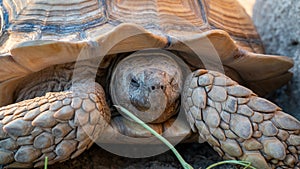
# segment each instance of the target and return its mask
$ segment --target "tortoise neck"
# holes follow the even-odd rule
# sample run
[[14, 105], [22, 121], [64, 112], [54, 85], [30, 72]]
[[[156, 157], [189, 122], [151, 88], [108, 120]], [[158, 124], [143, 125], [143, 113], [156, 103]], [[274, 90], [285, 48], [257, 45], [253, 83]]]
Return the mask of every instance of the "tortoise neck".
[[[95, 81], [95, 79], [98, 75], [97, 74], [98, 67], [90, 59], [85, 61], [81, 61], [51, 66], [40, 71], [32, 74], [23, 78], [21, 82], [19, 83], [16, 91], [14, 97], [14, 101], [17, 102], [24, 100], [31, 99], [37, 97], [44, 96], [48, 92], [57, 92], [69, 90], [73, 86], [79, 85], [80, 87], [83, 83], [88, 84]], [[86, 90], [88, 89], [83, 89]]]
[[14, 97], [15, 102], [17, 102], [38, 97], [43, 96], [48, 92], [56, 92], [68, 90], [71, 87], [72, 83], [72, 76], [74, 67], [74, 63], [67, 63], [69, 64], [64, 64], [52, 66], [44, 69], [38, 72], [36, 72], [23, 78], [21, 82], [18, 86], [16, 91]]

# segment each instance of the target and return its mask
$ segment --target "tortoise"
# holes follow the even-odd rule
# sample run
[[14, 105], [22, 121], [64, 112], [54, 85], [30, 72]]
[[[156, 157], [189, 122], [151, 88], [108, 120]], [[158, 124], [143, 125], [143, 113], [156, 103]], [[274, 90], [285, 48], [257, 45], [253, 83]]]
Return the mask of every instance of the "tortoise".
[[[111, 106], [114, 104], [121, 105], [149, 124], [158, 132], [172, 140], [179, 137], [184, 141], [206, 141], [225, 159], [238, 159], [250, 161], [256, 168], [300, 168], [299, 158], [300, 146], [300, 121], [285, 113], [276, 105], [261, 97], [287, 83], [293, 75], [288, 71], [293, 65], [293, 60], [283, 56], [265, 55], [261, 41], [250, 18], [236, 0], [205, 1], [189, 0], [150, 0], [146, 1], [122, 0], [101, 1], [93, 0], [59, 1], [34, 0], [30, 1], [14, 0], [2, 0], [1, 4], [0, 91], [0, 164], [6, 168], [26, 168], [43, 166], [46, 155], [50, 164], [77, 157], [99, 139], [109, 142], [117, 142], [126, 148], [125, 143], [145, 146], [145, 142], [126, 140], [107, 136], [106, 134], [119, 133], [134, 138], [146, 138], [151, 136], [147, 131], [143, 130]], [[180, 123], [174, 124], [181, 111], [184, 116]]]

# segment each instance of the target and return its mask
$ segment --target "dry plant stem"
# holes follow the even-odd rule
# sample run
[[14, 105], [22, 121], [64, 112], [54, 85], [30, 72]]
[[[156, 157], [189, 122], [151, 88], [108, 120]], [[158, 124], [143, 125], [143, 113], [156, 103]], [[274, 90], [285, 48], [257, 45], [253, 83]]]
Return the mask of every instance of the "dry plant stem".
[[150, 127], [138, 118], [126, 109], [120, 106], [116, 105], [113, 105], [117, 108], [123, 112], [132, 119], [139, 124], [149, 131], [160, 140], [170, 148], [173, 152], [180, 162], [184, 169], [193, 169], [193, 167], [186, 162], [185, 161], [182, 157], [177, 151], [173, 145], [166, 139], [163, 137]]

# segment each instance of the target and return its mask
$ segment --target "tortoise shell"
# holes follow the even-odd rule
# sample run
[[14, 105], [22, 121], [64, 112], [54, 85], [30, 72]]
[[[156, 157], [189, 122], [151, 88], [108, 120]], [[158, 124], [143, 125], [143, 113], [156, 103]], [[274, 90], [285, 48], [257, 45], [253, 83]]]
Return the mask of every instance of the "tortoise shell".
[[249, 16], [236, 0], [221, 0], [217, 1], [207, 0], [175, 0], [171, 3], [167, 0], [142, 0], [138, 1], [130, 0], [112, 0], [108, 1], [86, 0], [63, 1], [57, 0], [40, 0], [26, 1], [20, 0], [2, 0], [0, 6], [1, 27], [0, 48], [0, 105], [5, 105], [13, 102], [13, 92], [20, 78], [53, 65], [76, 61], [84, 48], [91, 46], [97, 46], [102, 51], [101, 55], [105, 55], [139, 50], [149, 48], [162, 48], [183, 53], [188, 55], [182, 55], [185, 61], [197, 68], [201, 67], [199, 58], [186, 44], [194, 44], [197, 48], [197, 54], [207, 58], [218, 56], [225, 68], [235, 73], [228, 73], [232, 77], [236, 73], [237, 80], [260, 94], [265, 94], [283, 85], [291, 78], [291, 74], [288, 70], [292, 67], [293, 63], [288, 57], [264, 55], [262, 43]]

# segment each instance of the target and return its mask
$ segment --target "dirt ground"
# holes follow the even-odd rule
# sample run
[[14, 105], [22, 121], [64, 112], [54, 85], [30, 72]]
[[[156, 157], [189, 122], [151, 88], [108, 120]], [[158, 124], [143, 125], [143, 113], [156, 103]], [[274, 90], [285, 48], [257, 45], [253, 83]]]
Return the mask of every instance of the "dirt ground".
[[[153, 157], [138, 159], [121, 157], [110, 153], [101, 148], [94, 144], [90, 149], [81, 155], [77, 159], [67, 161], [62, 163], [53, 165], [48, 167], [50, 169], [66, 169], [70, 168], [75, 169], [178, 169], [182, 168], [179, 162], [175, 156], [171, 151]], [[194, 167], [194, 169], [204, 169], [210, 165], [214, 163], [222, 160], [214, 151], [208, 144], [187, 143], [185, 144], [179, 144], [176, 148], [186, 161]], [[215, 168], [224, 169], [233, 169], [237, 167], [229, 165], [223, 165]]]

